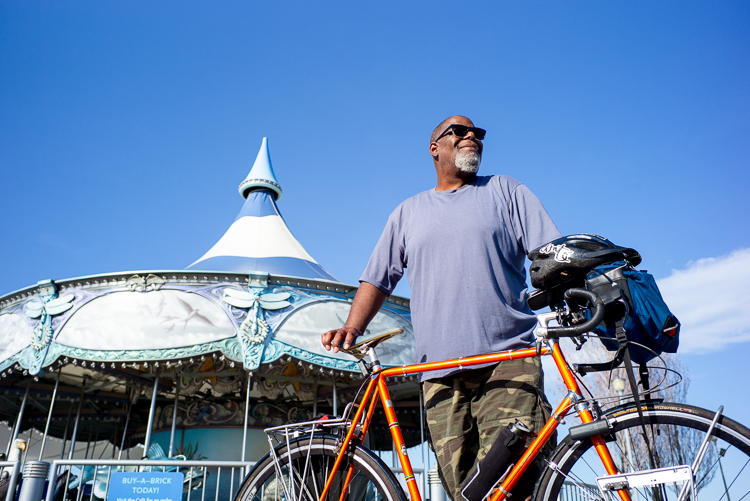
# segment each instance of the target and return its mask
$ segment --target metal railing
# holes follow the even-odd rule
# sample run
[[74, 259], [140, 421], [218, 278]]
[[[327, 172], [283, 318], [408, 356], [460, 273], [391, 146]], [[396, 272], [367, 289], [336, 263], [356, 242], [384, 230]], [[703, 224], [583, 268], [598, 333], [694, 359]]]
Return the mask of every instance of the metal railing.
[[[57, 480], [60, 473], [67, 478], [61, 483], [67, 492], [73, 474], [72, 467], [80, 468], [78, 475], [83, 481], [77, 485], [75, 496], [71, 501], [94, 501], [94, 490], [96, 482], [104, 482], [104, 498], [106, 500], [110, 485], [111, 474], [118, 471], [127, 472], [182, 472], [186, 475], [183, 487], [183, 501], [231, 501], [248, 471], [256, 463], [248, 461], [170, 460], [101, 460], [59, 459], [53, 461], [50, 469], [49, 484], [46, 495], [46, 501], [54, 501], [58, 484]], [[91, 483], [90, 492], [86, 492], [86, 486]], [[87, 467], [94, 469], [92, 473]], [[11, 497], [5, 501], [12, 501]]]
[[5, 501], [13, 501], [15, 497], [15, 492], [17, 484], [18, 479], [20, 474], [20, 461], [0, 461], [0, 467], [3, 472], [8, 471], [8, 467], [13, 469], [9, 472], [8, 489], [6, 494]]
[[588, 501], [601, 499], [601, 494], [597, 486], [582, 483], [578, 484], [568, 481], [564, 481], [558, 497], [558, 501]]
[[[423, 498], [425, 498], [425, 493], [427, 490], [424, 474], [424, 468], [413, 468], [413, 472], [418, 485], [422, 494]], [[408, 494], [408, 488], [403, 470], [404, 469], [399, 468], [389, 467], [394, 474], [398, 480], [401, 485], [404, 492]], [[429, 497], [429, 493], [427, 496]]]

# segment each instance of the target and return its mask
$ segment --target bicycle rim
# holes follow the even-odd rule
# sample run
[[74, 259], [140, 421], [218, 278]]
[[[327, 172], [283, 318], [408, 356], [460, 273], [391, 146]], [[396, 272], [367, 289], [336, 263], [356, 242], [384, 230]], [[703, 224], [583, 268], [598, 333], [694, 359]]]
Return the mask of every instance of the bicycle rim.
[[[750, 430], [730, 419], [722, 416], [715, 427], [695, 478], [698, 498], [716, 501], [747, 501], [750, 497]], [[686, 405], [662, 403], [643, 408], [647, 439], [653, 453], [657, 468], [671, 466], [692, 465], [716, 412]], [[539, 501], [581, 501], [613, 499], [609, 496], [605, 498], [596, 487], [596, 478], [607, 475], [603, 465], [589, 439], [574, 441], [567, 437], [555, 451], [537, 485], [535, 499]], [[612, 433], [607, 439], [607, 446], [618, 468], [622, 472], [650, 470], [650, 463], [640, 419], [635, 407], [610, 412], [607, 416], [613, 426]], [[632, 500], [673, 501], [678, 498], [680, 485], [672, 484], [659, 487], [631, 489]]]
[[[234, 501], [318, 501], [337, 456], [336, 438], [332, 437], [321, 437], [312, 439], [308, 436], [296, 439], [290, 443], [289, 449], [284, 445], [275, 450], [277, 462], [270, 453], [263, 457], [247, 476]], [[348, 453], [337, 472], [331, 487], [325, 499], [333, 501], [405, 501], [405, 496], [398, 482], [385, 464], [368, 450], [357, 447], [354, 453]], [[344, 495], [342, 491], [349, 467], [352, 467], [352, 474]]]

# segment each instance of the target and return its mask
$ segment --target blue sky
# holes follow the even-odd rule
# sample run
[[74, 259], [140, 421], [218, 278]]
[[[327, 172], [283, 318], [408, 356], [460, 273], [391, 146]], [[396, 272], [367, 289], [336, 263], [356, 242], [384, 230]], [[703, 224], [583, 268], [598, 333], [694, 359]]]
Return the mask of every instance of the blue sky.
[[[729, 415], [750, 411], [746, 392], [730, 381], [743, 379], [741, 349], [749, 346], [750, 331], [742, 315], [750, 299], [750, 233], [747, 226], [750, 147], [750, 7], [747, 2], [393, 2], [264, 2], [18, 2], [0, 2], [0, 210], [2, 215], [0, 295], [48, 278], [59, 279], [113, 271], [184, 268], [206, 252], [232, 222], [243, 201], [235, 189], [249, 171], [263, 137], [267, 135], [274, 167], [284, 193], [278, 205], [294, 235], [327, 270], [344, 282], [356, 283], [389, 213], [403, 199], [434, 186], [435, 175], [427, 150], [429, 132], [448, 115], [463, 113], [488, 130], [481, 174], [508, 174], [524, 182], [539, 196], [563, 233], [592, 232], [640, 250], [646, 267], [670, 289], [677, 313], [691, 317], [683, 332], [696, 403], [709, 407], [724, 403]], [[408, 297], [408, 286], [396, 290]]]

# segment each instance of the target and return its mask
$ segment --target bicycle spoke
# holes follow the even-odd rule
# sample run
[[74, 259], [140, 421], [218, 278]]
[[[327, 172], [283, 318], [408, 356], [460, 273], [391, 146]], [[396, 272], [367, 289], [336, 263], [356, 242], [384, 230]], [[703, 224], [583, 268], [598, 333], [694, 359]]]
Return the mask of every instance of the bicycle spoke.
[[[317, 474], [318, 473], [314, 472], [311, 476], [313, 484], [313, 488], [315, 492], [315, 497], [314, 501], [316, 501], [320, 499], [320, 490], [318, 486], [317, 479]], [[328, 459], [324, 459], [325, 462], [328, 463]]]
[[[553, 463], [549, 461], [545, 460], [549, 468], [562, 474], [567, 480], [581, 491], [583, 496], [593, 500], [598, 501], [602, 500], [601, 496], [594, 497], [589, 494], [590, 490], [582, 486], [586, 484], [580, 479], [573, 475], [569, 475], [560, 470], [557, 466]], [[592, 468], [592, 472], [596, 473]]]
[[[749, 458], [737, 474], [729, 485], [726, 490], [726, 492], [728, 492], [734, 484], [740, 477], [740, 475], [744, 470], [750, 463], [750, 458]], [[749, 490], [749, 492], [745, 494], [742, 498], [746, 497], [750, 492]], [[721, 501], [726, 493], [725, 493], [719, 501]]]

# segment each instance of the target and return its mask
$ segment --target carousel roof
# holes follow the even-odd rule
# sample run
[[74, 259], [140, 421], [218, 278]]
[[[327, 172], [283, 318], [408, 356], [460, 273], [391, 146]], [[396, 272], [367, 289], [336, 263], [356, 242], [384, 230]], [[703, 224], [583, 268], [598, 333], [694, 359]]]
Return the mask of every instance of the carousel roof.
[[[238, 189], [246, 201], [230, 228], [206, 254], [185, 270], [154, 270], [119, 272], [58, 280], [43, 280], [34, 285], [0, 296], [0, 401], [22, 401], [25, 390], [36, 409], [28, 412], [20, 428], [44, 428], [47, 413], [37, 404], [41, 397], [54, 399], [55, 374], [61, 375], [60, 392], [66, 399], [86, 398], [85, 414], [96, 424], [135, 418], [135, 437], [145, 430], [150, 406], [138, 395], [148, 395], [157, 385], [161, 404], [179, 398], [187, 407], [182, 426], [236, 425], [242, 421], [238, 406], [253, 405], [253, 416], [260, 405], [271, 406], [284, 416], [258, 417], [253, 426], [265, 427], [291, 420], [295, 409], [324, 403], [332, 398], [342, 404], [355, 396], [362, 377], [354, 356], [324, 351], [320, 341], [321, 333], [344, 324], [357, 287], [340, 283], [316, 262], [290, 232], [276, 205], [282, 191], [273, 171], [265, 137], [254, 165]], [[404, 333], [381, 344], [378, 349], [383, 366], [398, 366], [414, 362], [414, 343], [408, 300], [391, 295], [370, 324], [363, 338], [397, 330]], [[53, 409], [51, 434], [63, 437], [75, 402]], [[13, 421], [17, 407], [0, 405], [0, 420]], [[399, 391], [416, 396], [416, 384], [405, 382], [393, 394], [397, 400]], [[217, 415], [190, 414], [196, 407], [214, 409]], [[317, 389], [325, 380], [340, 393]], [[240, 394], [240, 388], [247, 388], [248, 402]], [[130, 416], [129, 401], [137, 417]], [[417, 428], [412, 439], [420, 436]]]
[[270, 158], [267, 138], [264, 137], [260, 149], [249, 174], [239, 187], [239, 192], [246, 200], [241, 210], [228, 230], [210, 250], [186, 269], [241, 272], [257, 271], [290, 276], [336, 281], [304, 248], [290, 232], [275, 202], [281, 197], [282, 190], [274, 174]]

